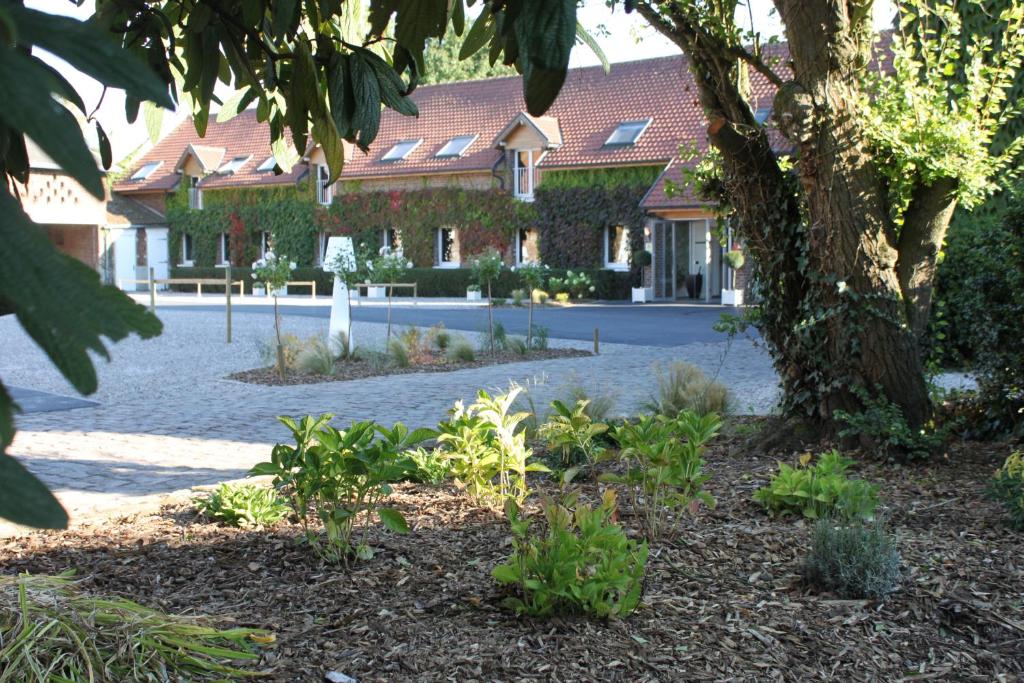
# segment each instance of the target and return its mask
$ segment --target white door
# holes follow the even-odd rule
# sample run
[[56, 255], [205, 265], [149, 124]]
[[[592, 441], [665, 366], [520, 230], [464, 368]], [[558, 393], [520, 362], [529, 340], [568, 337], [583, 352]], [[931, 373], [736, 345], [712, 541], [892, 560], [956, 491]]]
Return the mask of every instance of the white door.
[[[166, 279], [170, 277], [169, 270], [168, 228], [160, 227], [151, 227], [146, 229], [147, 253], [148, 265], [154, 269], [155, 279]], [[166, 285], [160, 288], [165, 289]]]
[[133, 281], [136, 277], [136, 241], [134, 228], [110, 228], [109, 237], [112, 248], [114, 281], [118, 288], [127, 291], [134, 291], [138, 288]]

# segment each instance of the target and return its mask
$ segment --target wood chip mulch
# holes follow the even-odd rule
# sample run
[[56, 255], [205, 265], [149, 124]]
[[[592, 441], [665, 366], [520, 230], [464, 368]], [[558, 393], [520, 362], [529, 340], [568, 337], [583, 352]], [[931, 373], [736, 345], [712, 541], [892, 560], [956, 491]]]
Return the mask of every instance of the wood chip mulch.
[[868, 463], [856, 474], [882, 484], [884, 513], [897, 536], [905, 567], [901, 589], [886, 602], [846, 601], [815, 593], [802, 584], [798, 573], [810, 526], [792, 518], [770, 519], [750, 498], [765, 481], [776, 459], [747, 452], [736, 437], [719, 439], [708, 458], [713, 477], [708, 484], [719, 505], [684, 522], [676, 539], [652, 546], [642, 607], [627, 619], [605, 623], [576, 617], [536, 620], [517, 617], [499, 608], [502, 595], [488, 573], [511, 550], [507, 528], [499, 514], [475, 507], [453, 487], [400, 484], [393, 500], [409, 518], [414, 531], [406, 537], [375, 531], [376, 557], [348, 568], [322, 565], [300, 544], [298, 526], [286, 523], [266, 531], [243, 531], [206, 523], [185, 505], [70, 531], [0, 541], [0, 570], [7, 572], [53, 573], [74, 567], [88, 590], [122, 595], [171, 612], [210, 615], [221, 625], [246, 625], [272, 629], [278, 636], [261, 663], [272, 681], [320, 681], [328, 671], [339, 671], [360, 681], [456, 681], [903, 680], [1019, 681], [1024, 675], [1024, 535], [1003, 527], [1001, 510], [983, 497], [984, 483], [1008, 451], [997, 445], [962, 444], [943, 459], [907, 467]]
[[513, 351], [477, 352], [475, 360], [469, 362], [450, 359], [443, 355], [434, 353], [424, 354], [408, 367], [378, 366], [364, 360], [352, 360], [338, 361], [335, 365], [335, 373], [330, 375], [301, 373], [297, 371], [290, 371], [282, 380], [275, 367], [267, 367], [233, 373], [227, 379], [250, 383], [273, 386], [287, 386], [316, 383], [348, 381], [386, 375], [448, 372], [502, 364], [592, 356], [590, 351], [567, 348], [554, 348], [539, 350], [532, 350], [524, 354]]

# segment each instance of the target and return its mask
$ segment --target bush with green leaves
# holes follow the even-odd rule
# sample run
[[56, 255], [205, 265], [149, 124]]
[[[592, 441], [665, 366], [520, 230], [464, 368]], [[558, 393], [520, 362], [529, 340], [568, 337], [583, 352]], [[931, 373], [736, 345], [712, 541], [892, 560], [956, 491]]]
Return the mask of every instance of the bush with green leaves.
[[667, 368], [657, 363], [654, 368], [658, 378], [657, 394], [645, 405], [650, 411], [672, 418], [684, 411], [705, 415], [711, 414], [726, 415], [730, 413], [732, 400], [725, 386], [710, 379], [697, 367], [688, 363], [678, 361], [670, 364]]
[[671, 522], [677, 522], [700, 503], [714, 507], [714, 498], [702, 488], [710, 477], [703, 469], [705, 462], [703, 458], [707, 445], [717, 434], [721, 424], [717, 414], [701, 415], [683, 411], [674, 420], [663, 416], [644, 416], [634, 423], [626, 422], [611, 433], [620, 448], [619, 456], [626, 470], [622, 473], [608, 473], [601, 475], [600, 480], [621, 485], [625, 488], [633, 511], [647, 538], [653, 542], [668, 532]]
[[467, 363], [475, 362], [476, 358], [476, 354], [472, 346], [464, 339], [461, 338], [454, 341], [448, 349], [447, 356], [450, 360]]
[[532, 336], [528, 343], [528, 348], [532, 350], [547, 350], [549, 346], [549, 328], [542, 326], [534, 326]]
[[898, 405], [886, 399], [880, 389], [873, 394], [859, 386], [854, 392], [864, 406], [862, 411], [850, 412], [839, 409], [833, 412], [835, 419], [846, 426], [839, 431], [839, 437], [859, 439], [866, 448], [878, 448], [881, 455], [891, 460], [926, 459], [943, 445], [950, 426], [936, 429], [933, 423], [917, 430], [911, 428]]
[[[278, 444], [273, 448], [270, 461], [258, 464], [249, 471], [252, 476], [272, 475], [274, 487], [284, 495], [304, 528], [307, 540], [318, 556], [329, 562], [347, 561], [352, 556], [362, 559], [372, 558], [373, 552], [367, 543], [367, 534], [375, 514], [391, 530], [397, 533], [408, 533], [408, 525], [399, 511], [382, 506], [392, 490], [391, 483], [406, 479], [416, 468], [405, 452], [435, 435], [429, 428], [411, 431], [399, 422], [387, 429], [371, 421], [355, 422], [346, 430], [339, 430], [329, 425], [333, 415], [325, 414], [317, 418], [306, 416], [297, 422], [286, 415], [278, 418], [292, 433], [296, 445]], [[324, 540], [310, 526], [311, 512], [318, 515], [325, 532]]]
[[439, 351], [443, 353], [447, 350], [451, 342], [451, 335], [447, 330], [442, 322], [430, 328], [428, 332], [428, 337], [431, 341], [433, 345]]
[[548, 285], [550, 290], [556, 294], [566, 294], [569, 298], [580, 299], [593, 296], [596, 290], [593, 280], [586, 272], [578, 270], [568, 270], [564, 277], [550, 277]]
[[843, 520], [861, 519], [868, 520], [873, 518], [878, 504], [879, 487], [864, 480], [848, 478], [847, 472], [854, 461], [844, 457], [836, 449], [822, 454], [811, 464], [812, 454], [803, 454], [796, 468], [780, 462], [778, 472], [772, 476], [768, 485], [757, 490], [754, 495], [754, 500], [762, 504], [772, 514], [799, 514], [810, 519], [827, 518], [837, 518]]
[[258, 673], [240, 668], [243, 663], [257, 664], [262, 657], [253, 645], [272, 642], [274, 636], [266, 631], [242, 627], [218, 629], [195, 618], [165, 614], [119, 597], [92, 595], [79, 589], [70, 571], [56, 576], [17, 575], [0, 576], [0, 681], [26, 683], [153, 681], [218, 681], [249, 679]]
[[534, 453], [526, 447], [525, 436], [520, 424], [528, 417], [526, 412], [510, 412], [522, 388], [514, 385], [506, 393], [493, 396], [483, 390], [479, 391], [475, 402], [467, 407], [459, 400], [449, 412], [450, 418], [440, 424], [438, 440], [442, 455], [448, 461], [456, 484], [464, 488], [478, 502], [500, 507], [510, 499], [521, 505], [528, 495], [527, 472], [549, 471], [543, 464], [529, 461]]
[[1013, 528], [1019, 531], [1024, 531], [1024, 451], [1019, 451], [1010, 455], [1002, 466], [998, 469], [989, 485], [988, 494], [992, 499], [1002, 504], [1007, 513], [1007, 522]]
[[579, 400], [571, 407], [557, 399], [551, 402], [552, 413], [539, 429], [539, 435], [546, 443], [548, 450], [559, 452], [562, 466], [568, 468], [584, 463], [596, 477], [596, 465], [605, 451], [602, 438], [608, 430], [607, 424], [593, 420], [587, 412], [589, 400]]
[[636, 609], [642, 596], [644, 575], [648, 551], [647, 544], [630, 540], [615, 521], [616, 503], [614, 491], [608, 489], [598, 507], [592, 507], [579, 503], [575, 494], [570, 494], [560, 501], [548, 500], [542, 504], [544, 522], [536, 524], [522, 516], [520, 507], [511, 501], [505, 507], [513, 534], [513, 552], [508, 561], [495, 567], [491, 574], [499, 583], [516, 587], [519, 595], [505, 599], [505, 605], [518, 613], [536, 616], [581, 613], [603, 618], [624, 617]]
[[407, 451], [406, 454], [415, 468], [409, 475], [409, 480], [425, 484], [438, 485], [444, 482], [451, 474], [450, 461], [439, 450], [420, 447]]
[[208, 518], [236, 527], [256, 527], [269, 526], [287, 518], [292, 510], [276, 489], [267, 487], [248, 484], [221, 484], [206, 496], [194, 498], [194, 502], [198, 511]]
[[881, 523], [845, 525], [836, 525], [833, 520], [823, 519], [814, 524], [811, 534], [810, 549], [803, 563], [802, 574], [808, 584], [820, 590], [833, 593], [842, 599], [882, 599], [897, 589], [899, 583], [901, 559], [894, 540]]

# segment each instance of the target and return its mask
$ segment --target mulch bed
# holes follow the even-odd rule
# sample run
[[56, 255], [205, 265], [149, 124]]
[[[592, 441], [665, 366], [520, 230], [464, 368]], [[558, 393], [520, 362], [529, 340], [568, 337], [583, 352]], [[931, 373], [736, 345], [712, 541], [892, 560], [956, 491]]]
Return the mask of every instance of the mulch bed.
[[510, 539], [501, 515], [475, 507], [453, 487], [398, 485], [394, 499], [414, 528], [406, 537], [375, 531], [376, 557], [348, 568], [322, 565], [296, 541], [301, 531], [287, 522], [267, 531], [241, 531], [207, 523], [186, 507], [168, 507], [159, 515], [144, 515], [73, 531], [0, 541], [0, 567], [7, 572], [51, 573], [77, 568], [87, 589], [122, 595], [171, 612], [212, 615], [221, 625], [241, 624], [273, 629], [278, 637], [263, 661], [272, 681], [319, 681], [326, 671], [340, 671], [361, 681], [557, 680], [562, 681], [795, 680], [895, 680], [899, 679], [1014, 680], [1024, 675], [1024, 535], [1003, 527], [1001, 509], [983, 498], [984, 483], [1008, 451], [997, 445], [962, 444], [943, 459], [907, 468], [867, 463], [856, 474], [882, 484], [883, 510], [898, 538], [906, 570], [900, 591], [884, 603], [839, 600], [812, 592], [800, 582], [798, 570], [810, 526], [793, 518], [770, 519], [750, 498], [755, 489], [766, 482], [775, 458], [747, 452], [739, 436], [720, 438], [708, 456], [717, 506], [684, 523], [676, 540], [652, 546], [642, 607], [627, 619], [605, 623], [574, 617], [539, 620], [519, 618], [499, 608], [502, 595], [488, 573], [510, 551]]
[[531, 350], [524, 354], [513, 351], [476, 351], [475, 360], [470, 362], [455, 360], [435, 352], [431, 352], [421, 355], [409, 367], [377, 366], [365, 360], [353, 359], [335, 362], [335, 373], [331, 375], [317, 374], [307, 374], [290, 370], [282, 380], [274, 366], [232, 373], [227, 379], [263, 385], [282, 386], [355, 380], [384, 375], [449, 372], [459, 370], [483, 367], [491, 365], [591, 356], [589, 351], [567, 348], [553, 348], [540, 350]]

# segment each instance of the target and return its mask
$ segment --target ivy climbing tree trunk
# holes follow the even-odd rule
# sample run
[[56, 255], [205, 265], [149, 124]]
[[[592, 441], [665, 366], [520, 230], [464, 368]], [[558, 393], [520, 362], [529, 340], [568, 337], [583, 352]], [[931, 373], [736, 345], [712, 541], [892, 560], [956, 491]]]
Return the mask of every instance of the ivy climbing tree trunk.
[[[865, 145], [862, 76], [869, 62], [872, 37], [871, 4], [853, 0], [774, 0], [789, 39], [789, 79], [775, 73], [758, 52], [743, 48], [734, 20], [736, 3], [638, 2], [637, 9], [648, 22], [678, 45], [690, 59], [699, 97], [709, 120], [709, 141], [721, 154], [723, 178], [721, 195], [733, 211], [734, 227], [750, 253], [762, 293], [761, 327], [783, 384], [785, 411], [831, 425], [836, 409], [857, 412], [862, 404], [855, 392], [880, 390], [883, 396], [900, 407], [911, 428], [921, 427], [931, 414], [917, 336], [925, 332], [936, 256], [953, 210], [955, 182], [938, 181], [915, 194], [900, 231], [892, 220], [885, 186]], [[795, 175], [782, 168], [765, 130], [754, 118], [747, 72], [755, 68], [777, 88], [772, 117], [796, 151]]]

